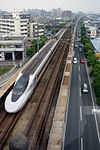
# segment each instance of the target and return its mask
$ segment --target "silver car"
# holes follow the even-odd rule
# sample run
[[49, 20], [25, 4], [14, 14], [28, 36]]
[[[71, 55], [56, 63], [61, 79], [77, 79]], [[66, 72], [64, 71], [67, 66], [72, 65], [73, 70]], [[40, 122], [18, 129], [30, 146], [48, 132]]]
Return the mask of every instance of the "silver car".
[[84, 93], [88, 93], [88, 87], [87, 83], [83, 83], [82, 86], [82, 92]]

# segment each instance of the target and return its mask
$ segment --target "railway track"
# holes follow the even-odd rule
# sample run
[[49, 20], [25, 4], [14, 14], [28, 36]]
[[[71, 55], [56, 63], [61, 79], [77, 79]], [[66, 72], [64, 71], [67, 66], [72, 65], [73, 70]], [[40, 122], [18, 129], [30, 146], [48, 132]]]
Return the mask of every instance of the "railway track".
[[4, 144], [6, 140], [13, 128], [16, 123], [17, 119], [18, 120], [20, 113], [11, 115], [7, 113], [4, 112], [2, 119], [1, 121], [0, 119], [0, 149], [2, 149]]
[[[27, 136], [29, 140], [30, 138], [31, 143], [30, 144], [30, 149], [36, 149], [36, 146], [38, 150], [39, 137], [41, 137], [40, 131], [41, 132], [43, 128], [43, 126], [45, 126], [49, 111], [50, 106], [52, 102], [52, 98], [54, 94], [54, 86], [56, 78], [58, 71], [59, 68], [58, 67], [60, 62], [61, 56], [59, 51], [58, 56], [58, 58], [56, 55], [55, 64], [53, 63], [55, 65], [52, 65], [52, 69], [49, 79], [47, 80], [45, 85], [46, 85], [44, 89], [41, 97], [40, 100], [41, 101], [40, 106], [37, 113], [36, 114], [35, 118], [32, 123], [29, 130], [28, 129]], [[38, 121], [38, 115], [40, 119]], [[33, 136], [32, 132], [33, 133], [34, 132], [34, 136]], [[35, 127], [35, 133], [34, 130], [34, 129]], [[58, 61], [58, 66], [57, 64]], [[56, 70], [55, 68], [56, 66]]]
[[55, 90], [54, 94], [52, 98], [52, 102], [50, 106], [49, 105], [49, 110], [48, 117], [46, 121], [46, 123], [44, 127], [41, 131], [41, 137], [39, 141], [40, 141], [39, 146], [38, 144], [38, 149], [45, 150], [46, 150], [48, 143], [49, 136], [51, 128], [54, 115], [57, 102], [60, 88], [62, 80], [63, 72], [65, 67], [66, 59], [68, 54], [68, 50], [69, 46], [67, 44], [66, 50], [64, 54], [64, 56], [62, 62], [60, 66], [60, 68], [58, 72], [59, 75], [56, 80], [54, 90], [55, 88]]
[[[38, 84], [33, 93], [33, 94], [27, 103], [24, 107], [20, 112], [13, 115], [5, 113], [3, 109], [1, 109], [1, 117], [2, 119], [0, 121], [0, 149], [6, 150], [8, 147], [9, 138], [14, 135], [22, 133], [28, 137], [30, 145], [30, 150], [37, 149], [39, 148], [40, 143], [43, 133], [51, 108], [53, 101], [53, 97], [55, 93], [56, 89], [57, 82], [59, 79], [60, 69], [59, 69], [63, 60], [66, 49], [67, 48], [68, 49], [69, 42], [70, 38], [70, 31], [68, 34], [66, 31], [66, 33], [62, 40], [64, 39], [66, 40], [60, 43], [56, 48], [57, 50], [54, 55], [54, 57], [50, 60], [50, 64], [49, 65]], [[65, 39], [65, 37], [67, 33], [67, 38]]]

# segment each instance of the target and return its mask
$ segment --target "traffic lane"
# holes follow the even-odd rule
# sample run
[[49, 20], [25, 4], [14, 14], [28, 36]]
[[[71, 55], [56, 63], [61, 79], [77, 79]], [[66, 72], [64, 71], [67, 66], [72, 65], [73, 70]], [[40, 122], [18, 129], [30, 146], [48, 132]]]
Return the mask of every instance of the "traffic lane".
[[86, 82], [88, 85], [89, 90], [88, 94], [83, 94], [82, 92], [82, 100], [83, 112], [83, 116], [82, 127], [84, 132], [83, 133], [83, 138], [84, 146], [83, 146], [85, 150], [93, 150], [97, 149], [96, 150], [100, 149], [100, 146], [98, 136], [96, 124], [95, 119], [93, 114], [92, 116], [92, 112], [93, 104], [91, 94], [90, 87], [89, 83], [86, 69], [85, 64], [82, 64], [81, 67], [81, 82]]
[[81, 52], [79, 49], [79, 55], [80, 59], [83, 58], [84, 58], [84, 52], [83, 47]]
[[100, 145], [98, 137], [96, 125], [94, 115], [91, 114], [91, 108], [89, 109], [88, 107], [86, 112], [86, 108], [83, 108], [83, 119], [82, 123], [83, 129], [83, 137], [82, 135], [83, 139], [83, 149], [86, 150], [100, 150]]
[[79, 101], [79, 84], [78, 80], [79, 82], [78, 77], [78, 64], [74, 64], [72, 68], [71, 84], [70, 95], [69, 100], [68, 115], [66, 128], [65, 139], [64, 149], [71, 150], [75, 149], [79, 150], [80, 148], [80, 140], [79, 121], [80, 116], [79, 113], [80, 115], [79, 108], [80, 106]]
[[[82, 101], [83, 106], [93, 106], [92, 98], [91, 95], [90, 91], [90, 87], [88, 79], [88, 77], [86, 69], [85, 63], [81, 64], [80, 62], [80, 68], [81, 82], [81, 87], [79, 88], [82, 88], [82, 83], [87, 83], [88, 87], [88, 92], [89, 93], [85, 94], [82, 93]], [[82, 92], [82, 90], [80, 91]]]
[[74, 48], [75, 52], [74, 57], [78, 58], [78, 47], [76, 47]]

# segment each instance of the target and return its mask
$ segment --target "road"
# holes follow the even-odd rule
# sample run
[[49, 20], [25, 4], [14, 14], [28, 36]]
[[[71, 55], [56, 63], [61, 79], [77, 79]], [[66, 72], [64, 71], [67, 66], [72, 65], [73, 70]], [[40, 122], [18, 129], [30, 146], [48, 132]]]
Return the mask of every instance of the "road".
[[[94, 104], [90, 88], [87, 71], [86, 66], [86, 64], [81, 64], [79, 59], [84, 57], [84, 53], [83, 52], [79, 52], [79, 48], [76, 48], [74, 57], [77, 57], [78, 59], [78, 63], [72, 65], [72, 75], [71, 79], [70, 92], [68, 106], [68, 111], [67, 116], [65, 137], [64, 146], [64, 150], [100, 150], [100, 138], [99, 134], [98, 125], [96, 117], [92, 114], [92, 110], [94, 106]], [[89, 91], [88, 94], [83, 94], [81, 90], [82, 83], [83, 83], [85, 82], [87, 83], [89, 87]]]

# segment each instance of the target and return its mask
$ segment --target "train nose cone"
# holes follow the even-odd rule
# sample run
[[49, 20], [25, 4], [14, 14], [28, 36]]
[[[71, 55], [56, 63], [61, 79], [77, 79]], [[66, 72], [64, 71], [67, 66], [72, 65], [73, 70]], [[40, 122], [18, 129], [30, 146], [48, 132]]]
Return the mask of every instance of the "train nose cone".
[[7, 106], [9, 105], [6, 103], [5, 104], [5, 108], [6, 112], [10, 113], [14, 113], [18, 111], [19, 110], [15, 109], [12, 105]]
[[6, 112], [10, 113], [14, 113], [18, 111], [18, 108], [16, 102], [12, 102], [11, 100], [12, 92], [12, 90], [8, 95], [5, 102], [5, 108]]

